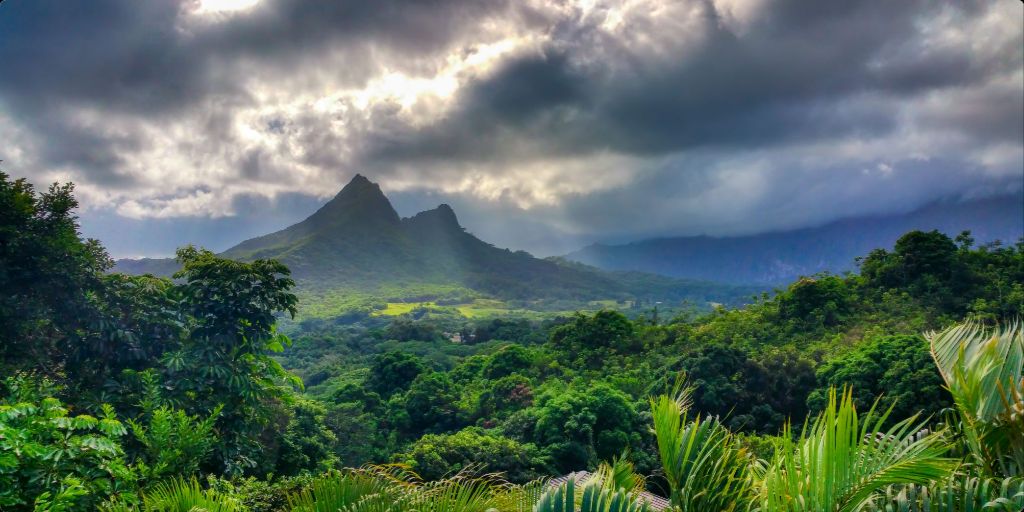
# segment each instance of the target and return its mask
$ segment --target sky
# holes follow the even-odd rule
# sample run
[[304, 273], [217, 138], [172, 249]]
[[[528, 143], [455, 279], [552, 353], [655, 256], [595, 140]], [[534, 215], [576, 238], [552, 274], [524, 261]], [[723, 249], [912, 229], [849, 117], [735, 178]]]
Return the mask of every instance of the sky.
[[43, 186], [56, 180], [76, 183], [83, 233], [101, 240], [115, 257], [164, 256], [188, 242], [219, 250], [299, 221], [325, 202], [358, 172], [379, 183], [403, 217], [449, 202], [466, 228], [486, 241], [543, 255], [562, 254], [589, 243], [696, 234], [728, 236], [810, 226], [852, 216], [905, 212], [937, 200], [961, 200], [1018, 192], [1024, 187], [1024, 4], [1018, 1], [702, 0], [338, 0], [6, 0], [0, 11], [0, 170]]

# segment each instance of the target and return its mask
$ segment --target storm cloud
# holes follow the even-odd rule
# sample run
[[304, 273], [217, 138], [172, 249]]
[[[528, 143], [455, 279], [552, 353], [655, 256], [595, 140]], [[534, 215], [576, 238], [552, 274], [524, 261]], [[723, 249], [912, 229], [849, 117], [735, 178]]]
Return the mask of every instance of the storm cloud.
[[846, 216], [906, 211], [939, 199], [969, 198], [1018, 191], [1024, 186], [1024, 5], [1018, 2], [723, 0], [375, 1], [259, 0], [97, 1], [9, 0], [0, 4], [0, 154], [5, 172], [39, 181], [72, 180], [79, 186], [84, 229], [111, 244], [115, 255], [167, 254], [169, 244], [196, 242], [219, 248], [301, 218], [358, 172], [380, 182], [406, 216], [434, 202], [452, 202], [469, 229], [488, 241], [550, 255], [593, 241], [690, 234], [744, 234], [818, 224]]

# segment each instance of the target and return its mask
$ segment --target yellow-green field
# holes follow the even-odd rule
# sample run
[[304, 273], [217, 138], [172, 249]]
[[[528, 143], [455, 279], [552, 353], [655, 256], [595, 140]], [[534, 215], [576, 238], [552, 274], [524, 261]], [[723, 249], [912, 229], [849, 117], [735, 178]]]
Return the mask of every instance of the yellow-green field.
[[[439, 305], [433, 301], [409, 302], [386, 302], [384, 308], [373, 312], [373, 316], [398, 316], [407, 314], [418, 308], [423, 307], [436, 310], [453, 309], [466, 318], [481, 318], [512, 315], [517, 316], [525, 316], [548, 315], [569, 312], [541, 311], [511, 307], [503, 301], [492, 299], [476, 299], [468, 303], [448, 305]], [[584, 311], [594, 311], [602, 309], [618, 309], [624, 306], [613, 300], [602, 300], [588, 302], [586, 307], [579, 310]]]
[[397, 316], [407, 314], [420, 307], [441, 309], [448, 308], [454, 309], [467, 318], [477, 318], [491, 316], [498, 316], [510, 314], [522, 314], [537, 313], [522, 309], [511, 309], [502, 301], [487, 299], [477, 299], [470, 303], [441, 306], [432, 301], [420, 302], [387, 302], [385, 308], [374, 312], [373, 316]]
[[376, 311], [372, 314], [375, 316], [397, 316], [409, 313], [413, 310], [420, 307], [433, 307], [437, 305], [433, 302], [388, 302], [385, 309]]
[[490, 299], [477, 299], [473, 303], [456, 306], [456, 309], [464, 316], [468, 318], [476, 318], [492, 316], [499, 316], [511, 314], [522, 315], [534, 314], [538, 313], [522, 309], [510, 309], [504, 302]]

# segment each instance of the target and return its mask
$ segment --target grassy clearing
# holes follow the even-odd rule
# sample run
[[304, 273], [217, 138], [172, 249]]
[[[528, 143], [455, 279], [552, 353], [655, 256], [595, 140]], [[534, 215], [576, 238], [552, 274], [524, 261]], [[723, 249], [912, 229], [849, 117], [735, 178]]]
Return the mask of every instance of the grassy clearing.
[[539, 312], [522, 309], [513, 309], [489, 307], [483, 307], [475, 305], [466, 305], [455, 308], [463, 315], [468, 318], [481, 318], [507, 315], [514, 314], [518, 316], [526, 316], [532, 314], [537, 314]]
[[489, 299], [477, 299], [471, 303], [455, 306], [459, 313], [468, 318], [478, 318], [492, 316], [500, 316], [515, 312], [523, 313], [527, 313], [527, 310], [509, 308], [505, 302], [499, 300]]
[[391, 317], [408, 314], [419, 308], [425, 308], [435, 311], [456, 311], [462, 316], [469, 319], [476, 319], [507, 316], [542, 318], [540, 317], [571, 313], [575, 311], [590, 312], [606, 309], [623, 309], [624, 305], [614, 300], [605, 300], [591, 301], [578, 307], [569, 309], [542, 310], [513, 306], [503, 300], [479, 298], [467, 303], [438, 305], [435, 301], [385, 302], [383, 308], [375, 310], [371, 315]]
[[398, 316], [408, 314], [414, 310], [421, 307], [433, 310], [454, 310], [464, 317], [472, 319], [511, 315], [522, 316], [528, 316], [542, 314], [537, 311], [521, 308], [511, 307], [503, 301], [491, 299], [476, 299], [471, 302], [448, 305], [439, 305], [434, 301], [408, 302], [386, 302], [384, 308], [374, 311], [373, 316]]
[[385, 308], [374, 312], [374, 316], [397, 316], [407, 314], [420, 307], [434, 307], [437, 305], [431, 301], [429, 302], [387, 302]]

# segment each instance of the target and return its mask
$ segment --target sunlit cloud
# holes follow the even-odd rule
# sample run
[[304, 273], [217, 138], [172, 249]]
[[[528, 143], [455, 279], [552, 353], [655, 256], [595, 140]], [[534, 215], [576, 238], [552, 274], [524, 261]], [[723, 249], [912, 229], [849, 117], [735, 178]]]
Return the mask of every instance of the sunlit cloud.
[[[321, 2], [310, 0], [188, 0], [155, 3], [105, 0], [58, 23], [45, 19], [46, 0], [0, 5], [1, 59], [10, 65], [0, 87], [0, 133], [5, 170], [44, 183], [57, 179], [77, 182], [86, 221], [91, 212], [111, 212], [134, 219], [221, 218], [248, 214], [237, 206], [239, 197], [277, 198], [295, 194], [326, 200], [355, 173], [368, 174], [390, 193], [465, 202], [487, 218], [462, 220], [491, 230], [512, 212], [533, 225], [583, 237], [740, 232], [794, 226], [798, 217], [765, 212], [778, 202], [806, 212], [805, 222], [820, 222], [840, 215], [885, 212], [948, 196], [1020, 189], [1024, 157], [1024, 42], [1021, 4], [1010, 2], [966, 4], [819, 2], [814, 10], [791, 0], [646, 0], [371, 2]], [[515, 235], [496, 231], [480, 235], [516, 244]], [[72, 55], [64, 38], [92, 41]], [[832, 205], [813, 194], [834, 194]]]
[[225, 13], [232, 13], [238, 11], [244, 11], [255, 7], [261, 0], [196, 0], [192, 12], [197, 15]]

